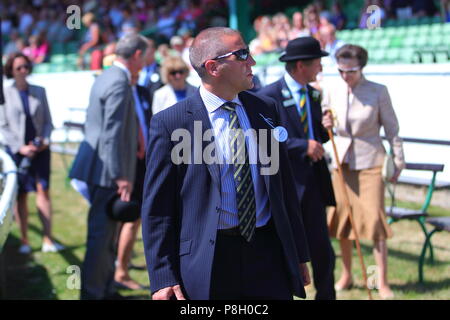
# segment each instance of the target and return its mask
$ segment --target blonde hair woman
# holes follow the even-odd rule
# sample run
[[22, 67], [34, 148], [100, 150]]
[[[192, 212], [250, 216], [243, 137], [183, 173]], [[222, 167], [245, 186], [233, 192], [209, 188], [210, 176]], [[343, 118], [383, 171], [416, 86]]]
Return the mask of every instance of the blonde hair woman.
[[159, 89], [155, 91], [152, 106], [152, 111], [153, 115], [171, 106], [189, 96], [195, 92], [196, 88], [188, 83], [186, 79], [189, 75], [189, 68], [182, 58], [177, 56], [168, 56], [163, 61], [161, 69], [161, 76], [162, 80], [165, 85]]

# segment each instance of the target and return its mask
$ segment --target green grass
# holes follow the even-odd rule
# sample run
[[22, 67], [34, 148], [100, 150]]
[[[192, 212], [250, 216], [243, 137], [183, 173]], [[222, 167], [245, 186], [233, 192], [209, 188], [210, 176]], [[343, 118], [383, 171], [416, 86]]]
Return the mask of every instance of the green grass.
[[[59, 299], [70, 300], [79, 298], [79, 289], [70, 289], [74, 278], [70, 266], [81, 266], [84, 257], [85, 249], [88, 205], [85, 201], [68, 183], [66, 179], [66, 171], [60, 154], [52, 154], [51, 195], [53, 207], [53, 234], [55, 239], [68, 248], [60, 253], [41, 253], [42, 237], [42, 226], [37, 214], [34, 195], [30, 193], [29, 204], [30, 215], [29, 224], [29, 237], [33, 252], [29, 257], [17, 253], [20, 242], [20, 235], [18, 227], [14, 224], [5, 246], [4, 252], [5, 256], [7, 285], [5, 299]], [[133, 264], [140, 265], [145, 265], [141, 236], [138, 232], [138, 240], [135, 246], [135, 256], [132, 260]], [[146, 271], [130, 270], [131, 277], [142, 284], [148, 286], [149, 282]], [[120, 294], [137, 296], [139, 298], [150, 298], [148, 290], [132, 291], [120, 290]], [[66, 156], [67, 163], [71, 163], [72, 157]]]
[[[61, 299], [70, 300], [79, 298], [79, 290], [70, 288], [72, 273], [68, 273], [68, 266], [81, 266], [85, 250], [88, 205], [67, 183], [65, 170], [61, 155], [53, 154], [52, 160], [51, 193], [53, 204], [53, 236], [68, 248], [60, 253], [44, 253], [40, 251], [42, 239], [42, 227], [38, 218], [34, 203], [34, 196], [30, 196], [29, 205], [30, 213], [29, 236], [33, 252], [29, 257], [18, 254], [17, 250], [20, 245], [19, 228], [14, 224], [4, 250], [4, 256], [6, 267], [7, 291], [4, 299]], [[401, 221], [391, 225], [395, 236], [388, 241], [389, 253], [388, 263], [390, 283], [397, 299], [450, 299], [450, 234], [443, 232], [436, 234], [432, 237], [435, 250], [435, 261], [433, 265], [425, 264], [424, 271], [425, 284], [418, 284], [418, 261], [424, 238], [422, 231], [417, 223], [409, 221]], [[353, 262], [354, 279], [357, 286], [351, 290], [338, 293], [338, 299], [367, 299], [367, 294], [364, 288], [358, 260], [355, 250]], [[138, 232], [138, 240], [135, 246], [135, 255], [132, 262], [137, 265], [145, 265], [141, 236]], [[366, 266], [374, 265], [371, 242], [362, 241], [361, 244]], [[130, 270], [132, 278], [144, 285], [150, 285], [146, 270]], [[120, 290], [121, 294], [140, 299], [150, 299], [149, 292], [145, 290], [137, 291]], [[340, 249], [337, 241], [333, 239], [333, 246], [337, 257], [335, 275], [338, 279], [341, 270]], [[432, 206], [430, 212], [433, 216], [450, 215], [450, 210]], [[308, 299], [314, 298], [314, 290], [312, 286], [307, 286]], [[400, 203], [417, 209], [421, 204]], [[378, 298], [377, 291], [373, 291], [374, 299]], [[71, 164], [71, 158], [67, 157], [67, 163]]]

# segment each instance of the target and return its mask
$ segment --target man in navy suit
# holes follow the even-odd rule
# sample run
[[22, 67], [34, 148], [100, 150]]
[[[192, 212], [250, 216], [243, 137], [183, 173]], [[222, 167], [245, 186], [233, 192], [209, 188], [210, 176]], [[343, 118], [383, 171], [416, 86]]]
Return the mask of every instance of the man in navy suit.
[[[191, 63], [203, 81], [200, 89], [192, 96], [153, 116], [150, 126], [142, 215], [142, 232], [153, 300], [183, 299], [292, 299], [293, 294], [305, 298], [304, 286], [310, 282], [307, 266], [309, 255], [291, 170], [284, 143], [274, 143], [271, 129], [279, 124], [274, 101], [246, 92], [253, 87], [251, 67], [255, 64], [239, 32], [228, 28], [210, 28], [204, 30], [196, 37], [190, 50]], [[271, 155], [272, 162], [254, 158], [256, 149]], [[249, 128], [269, 134], [248, 134]], [[181, 152], [178, 146], [194, 137]], [[277, 161], [277, 170], [266, 170]], [[179, 139], [184, 134], [188, 134], [188, 138]], [[215, 161], [209, 161], [207, 154]]]
[[324, 299], [331, 300], [335, 299], [334, 280], [334, 274], [335, 256], [330, 241], [327, 227], [325, 206], [330, 205], [336, 205], [329, 172], [324, 156], [324, 150], [322, 146], [329, 139], [326, 131], [322, 124], [322, 114], [320, 100], [320, 93], [308, 84], [316, 80], [316, 76], [322, 69], [320, 58], [329, 54], [320, 49], [319, 41], [311, 37], [301, 37], [290, 41], [286, 48], [286, 52], [280, 57], [280, 61], [286, 62], [286, 74], [280, 79], [257, 92], [272, 98], [278, 102], [277, 106], [282, 125], [286, 127], [288, 133], [287, 148], [293, 171], [297, 193], [301, 201], [302, 215], [309, 246], [313, 271], [314, 283], [317, 291], [316, 299]]

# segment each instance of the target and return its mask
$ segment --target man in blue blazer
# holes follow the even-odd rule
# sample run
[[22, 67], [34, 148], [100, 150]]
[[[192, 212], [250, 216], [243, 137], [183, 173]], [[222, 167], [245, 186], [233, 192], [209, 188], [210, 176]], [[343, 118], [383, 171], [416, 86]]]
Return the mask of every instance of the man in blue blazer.
[[[202, 80], [201, 88], [192, 96], [153, 116], [150, 126], [142, 215], [142, 232], [153, 300], [182, 299], [292, 299], [293, 294], [305, 298], [304, 286], [311, 282], [306, 264], [309, 257], [298, 200], [284, 143], [273, 143], [276, 135], [281, 142], [283, 134], [273, 135], [271, 129], [278, 126], [279, 121], [273, 101], [245, 91], [253, 87], [251, 67], [255, 64], [239, 32], [228, 28], [210, 28], [202, 31], [194, 40], [190, 53], [190, 61]], [[263, 160], [261, 154], [270, 154], [270, 161]], [[260, 151], [260, 159], [255, 160], [255, 150]], [[250, 129], [257, 130], [258, 134], [247, 134]]]
[[300, 37], [289, 42], [286, 48], [286, 52], [280, 57], [280, 61], [286, 62], [286, 74], [280, 79], [257, 92], [272, 98], [278, 102], [277, 106], [282, 125], [286, 127], [289, 137], [287, 141], [288, 152], [292, 167], [298, 196], [301, 200], [302, 213], [310, 251], [314, 283], [317, 291], [316, 299], [335, 300], [334, 275], [335, 256], [330, 241], [327, 227], [325, 206], [335, 204], [330, 174], [324, 156], [324, 150], [322, 146], [329, 139], [326, 131], [322, 124], [322, 114], [320, 100], [320, 92], [311, 87], [308, 83], [315, 81], [317, 75], [322, 69], [320, 58], [329, 54], [320, 49], [319, 41], [311, 37]]

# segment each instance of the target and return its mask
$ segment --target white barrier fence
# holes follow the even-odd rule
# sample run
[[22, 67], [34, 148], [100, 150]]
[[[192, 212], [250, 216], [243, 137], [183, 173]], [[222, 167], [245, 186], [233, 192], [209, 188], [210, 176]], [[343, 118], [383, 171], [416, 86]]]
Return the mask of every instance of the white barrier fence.
[[17, 179], [16, 168], [15, 164], [9, 155], [4, 150], [0, 149], [0, 169], [1, 167], [0, 176], [0, 213], [0, 253], [1, 253], [11, 227], [13, 219], [13, 209], [15, 204], [18, 185]]

